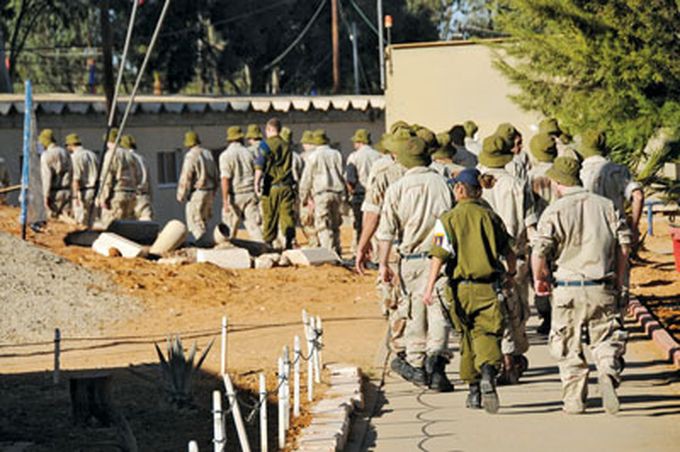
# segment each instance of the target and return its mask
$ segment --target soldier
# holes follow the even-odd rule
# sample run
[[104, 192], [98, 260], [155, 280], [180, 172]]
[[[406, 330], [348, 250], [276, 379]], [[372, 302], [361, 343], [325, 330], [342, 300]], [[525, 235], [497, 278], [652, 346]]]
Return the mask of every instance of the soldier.
[[479, 128], [475, 122], [471, 120], [464, 121], [463, 127], [465, 131], [465, 137], [464, 144], [467, 149], [477, 156], [478, 156], [481, 151], [481, 143], [477, 140], [477, 136]]
[[115, 220], [131, 220], [135, 218], [134, 213], [136, 202], [136, 194], [141, 177], [137, 161], [132, 154], [120, 147], [114, 147], [119, 130], [114, 128], [110, 130], [107, 140], [107, 151], [104, 157], [103, 169], [100, 175], [100, 190], [97, 200], [97, 204], [101, 209], [101, 222], [105, 229]]
[[576, 153], [570, 136], [559, 127], [558, 121], [554, 118], [545, 118], [539, 124], [539, 134], [547, 134], [555, 141], [557, 148], [558, 156], [568, 156], [572, 158], [579, 159], [578, 154]]
[[313, 132], [313, 141], [317, 148], [309, 158], [308, 163], [305, 169], [300, 186], [300, 199], [303, 204], [307, 204], [314, 212], [314, 224], [319, 238], [320, 246], [335, 251], [340, 257], [341, 253], [340, 238], [340, 228], [342, 221], [340, 210], [345, 192], [345, 181], [343, 175], [342, 155], [336, 150], [329, 147], [329, 141], [324, 130], [320, 129]]
[[476, 155], [466, 148], [465, 144], [466, 132], [463, 126], [459, 125], [455, 125], [451, 129], [449, 133], [451, 137], [451, 141], [456, 151], [453, 160], [454, 163], [465, 168], [475, 168], [478, 163], [478, 158]]
[[137, 152], [137, 146], [134, 137], [130, 135], [124, 135], [121, 139], [120, 144], [123, 149], [125, 149], [134, 157], [137, 164], [137, 172], [139, 176], [139, 181], [136, 194], [136, 199], [134, 212], [136, 220], [147, 221], [152, 221], [153, 215], [152, 194], [150, 181], [148, 175], [148, 168], [144, 159], [141, 154]]
[[244, 222], [250, 240], [262, 241], [261, 225], [262, 221], [258, 198], [254, 190], [254, 174], [255, 170], [251, 152], [243, 144], [244, 134], [240, 126], [232, 126], [227, 129], [226, 140], [229, 146], [220, 154], [219, 161], [222, 196], [222, 222], [228, 226], [231, 238], [236, 237], [240, 221]]
[[[4, 158], [0, 157], [0, 188], [4, 188], [9, 187], [11, 182], [9, 172], [6, 165]], [[0, 193], [0, 205], [5, 204], [5, 195]]]
[[[304, 235], [307, 239], [307, 245], [310, 247], [319, 247], [319, 242], [316, 230], [314, 226], [314, 214], [312, 209], [298, 199], [297, 203], [299, 211], [299, 220]], [[300, 156], [301, 156], [303, 161], [302, 172], [303, 172], [309, 160], [310, 155], [312, 154], [316, 147], [313, 143], [313, 132], [309, 130], [305, 130], [300, 141], [303, 151]]]
[[209, 239], [206, 233], [207, 228], [206, 223], [212, 216], [212, 208], [219, 181], [218, 170], [211, 152], [201, 147], [199, 138], [196, 132], [190, 131], [185, 133], [184, 145], [188, 150], [184, 158], [177, 191], [177, 201], [181, 203], [187, 200], [185, 211], [186, 215], [187, 228], [194, 238], [194, 243], [199, 246], [205, 246], [209, 244]]
[[296, 198], [292, 170], [292, 151], [279, 135], [281, 130], [281, 123], [279, 119], [273, 118], [267, 122], [265, 130], [267, 138], [260, 142], [258, 156], [255, 163], [255, 191], [261, 198], [263, 217], [263, 239], [270, 246], [280, 231], [285, 239], [285, 248], [289, 249], [293, 246], [295, 238], [295, 217], [294, 206]]
[[354, 234], [352, 245], [352, 251], [356, 252], [360, 234], [361, 234], [363, 215], [361, 210], [365, 197], [369, 175], [374, 163], [382, 157], [380, 153], [370, 147], [371, 141], [370, 133], [365, 129], [357, 129], [351, 139], [355, 150], [348, 156], [345, 172], [345, 178], [349, 195], [349, 199], [353, 214], [354, 220], [353, 226]]
[[44, 205], [50, 217], [55, 219], [57, 218], [68, 219], [70, 211], [72, 172], [71, 160], [67, 151], [57, 145], [53, 133], [52, 129], [44, 129], [39, 136], [39, 141], [45, 149], [41, 156], [41, 174], [44, 199]]
[[447, 131], [436, 135], [438, 146], [432, 154], [432, 162], [430, 167], [443, 177], [447, 181], [466, 168], [452, 162], [457, 151], [452, 145], [450, 135]]
[[[480, 173], [475, 169], [465, 169], [453, 180], [456, 206], [442, 215], [436, 222], [428, 282], [423, 297], [423, 302], [428, 305], [436, 304], [433, 298], [441, 270], [445, 266], [448, 280], [447, 293], [452, 302], [450, 313], [456, 329], [461, 333], [460, 347], [461, 353], [460, 378], [469, 384], [469, 392], [466, 403], [467, 408], [478, 409], [483, 406], [488, 413], [497, 413], [499, 405], [495, 382], [497, 370], [501, 362], [502, 356], [500, 343], [503, 332], [503, 310], [499, 297], [500, 287], [504, 277], [515, 273], [515, 257], [510, 245], [511, 239], [506, 231], [502, 220], [481, 199]], [[504, 269], [501, 258], [507, 262], [508, 272]]]
[[515, 291], [508, 291], [507, 303], [508, 317], [502, 344], [504, 359], [502, 381], [512, 384], [516, 383], [520, 375], [527, 366], [526, 359], [522, 356], [528, 349], [529, 345], [526, 333], [526, 325], [530, 312], [528, 301], [528, 290], [527, 237], [533, 233], [537, 220], [533, 211], [533, 199], [526, 184], [509, 173], [506, 168], [513, 158], [511, 144], [500, 136], [493, 135], [484, 139], [483, 150], [479, 157], [481, 171], [485, 180], [494, 180], [483, 188], [482, 197], [502, 220], [508, 233], [514, 242], [513, 251], [520, 257], [524, 257], [522, 266], [518, 264], [518, 273], [515, 280], [517, 286]]
[[620, 410], [615, 389], [620, 382], [620, 357], [624, 351], [625, 335], [618, 312], [617, 297], [624, 283], [628, 250], [631, 240], [630, 231], [610, 200], [591, 193], [581, 186], [578, 161], [565, 157], [558, 157], [547, 174], [551, 179], [558, 199], [545, 210], [538, 225], [538, 232], [532, 243], [534, 251], [532, 258], [536, 294], [553, 296], [552, 328], [549, 339], [549, 351], [558, 362], [563, 392], [563, 411], [569, 414], [579, 414], [585, 411], [588, 391], [587, 384], [589, 368], [585, 360], [584, 345], [589, 348], [597, 367], [599, 384], [605, 410], [612, 415]]
[[[429, 264], [428, 259], [433, 240], [435, 220], [453, 206], [453, 199], [447, 183], [433, 170], [429, 168], [431, 161], [423, 139], [397, 133], [392, 146], [397, 149], [397, 160], [408, 170], [400, 179], [392, 184], [386, 191], [378, 233], [380, 262], [379, 273], [384, 283], [390, 283], [398, 276], [402, 290], [403, 303], [407, 305], [408, 317], [404, 331], [405, 357], [397, 355], [390, 366], [405, 379], [419, 385], [426, 385], [437, 391], [448, 392], [454, 390], [445, 373], [445, 367], [449, 360], [447, 346], [449, 327], [439, 304], [428, 306], [422, 302], [427, 282]], [[389, 266], [389, 257], [393, 241], [398, 242], [397, 249], [401, 258], [397, 276]]]
[[254, 161], [257, 158], [259, 146], [263, 136], [259, 126], [256, 124], [248, 124], [246, 132], [245, 137], [247, 141], [247, 148], [251, 153]]
[[495, 135], [502, 139], [506, 148], [508, 148], [513, 155], [513, 159], [507, 164], [506, 169], [510, 174], [524, 183], [527, 183], [528, 172], [531, 170], [531, 162], [527, 153], [523, 149], [523, 141], [522, 136], [514, 126], [508, 123], [503, 123], [498, 126]]
[[96, 195], [96, 186], [98, 175], [98, 159], [96, 155], [93, 151], [83, 148], [82, 143], [77, 134], [73, 133], [68, 135], [65, 140], [65, 145], [71, 156], [73, 172], [72, 189], [72, 203], [74, 218], [77, 223], [84, 226], [89, 226], [90, 222], [90, 216]]

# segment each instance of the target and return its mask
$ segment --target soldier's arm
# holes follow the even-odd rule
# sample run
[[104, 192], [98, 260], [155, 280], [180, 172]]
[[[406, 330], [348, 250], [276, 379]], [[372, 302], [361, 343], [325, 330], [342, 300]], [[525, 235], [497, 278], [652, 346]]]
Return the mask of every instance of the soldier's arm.
[[267, 166], [268, 160], [271, 154], [271, 150], [265, 140], [261, 140], [258, 150], [257, 156], [254, 163], [255, 169], [254, 182], [256, 195], [260, 196], [262, 193], [262, 180], [263, 174]]
[[300, 200], [303, 205], [307, 204], [308, 198], [311, 198], [313, 172], [316, 171], [316, 159], [311, 155], [302, 173], [302, 176], [299, 185], [299, 192]]
[[396, 239], [399, 230], [398, 219], [396, 213], [396, 202], [399, 195], [394, 185], [387, 191], [376, 236], [379, 242], [379, 270], [381, 279], [386, 282], [391, 282], [393, 277], [393, 273], [389, 267], [389, 254], [392, 246], [392, 242]]
[[41, 170], [42, 190], [44, 198], [44, 204], [47, 205], [48, 200], [50, 192], [50, 188], [52, 183], [52, 174], [46, 154], [41, 155]]
[[551, 290], [550, 280], [551, 280], [550, 258], [557, 244], [557, 229], [553, 223], [554, 219], [551, 209], [549, 207], [544, 213], [538, 225], [537, 231], [535, 236], [531, 242], [532, 249], [531, 260], [531, 265], [534, 277], [534, 288], [537, 294], [541, 296], [548, 295]]
[[363, 212], [362, 228], [359, 241], [357, 246], [355, 266], [356, 269], [359, 274], [364, 274], [365, 262], [368, 257], [369, 244], [378, 227], [380, 219], [380, 215], [369, 211]]
[[191, 168], [192, 164], [188, 153], [184, 160], [182, 167], [178, 184], [177, 195], [177, 201], [181, 203], [186, 199], [187, 194], [191, 180], [193, 168]]
[[222, 176], [221, 183], [222, 196], [223, 204], [223, 210], [228, 211], [230, 206], [231, 200], [230, 192], [231, 182], [231, 178], [224, 176]]
[[427, 286], [424, 293], [423, 298], [423, 303], [428, 306], [432, 304], [432, 295], [436, 282], [439, 278], [440, 273], [442, 268], [444, 264], [444, 260], [437, 257], [432, 257], [431, 259], [430, 268]]

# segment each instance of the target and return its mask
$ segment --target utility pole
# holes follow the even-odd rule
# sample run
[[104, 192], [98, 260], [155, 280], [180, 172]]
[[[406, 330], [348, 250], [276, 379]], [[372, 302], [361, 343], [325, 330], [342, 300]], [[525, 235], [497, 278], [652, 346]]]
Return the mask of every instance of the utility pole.
[[331, 0], [331, 16], [332, 46], [333, 57], [332, 59], [333, 69], [332, 68], [333, 75], [333, 93], [336, 94], [340, 91], [340, 66], [339, 43], [338, 18], [338, 0]]
[[379, 37], [378, 35], [379, 43], [379, 56], [380, 78], [380, 84], [381, 90], [385, 91], [385, 70], [384, 41], [383, 18], [383, 7], [382, 0], [377, 0], [377, 14]]
[[103, 0], [100, 4], [99, 10], [100, 16], [100, 24], [102, 35], [103, 67], [103, 80], [107, 109], [107, 118], [112, 108], [116, 107], [112, 105], [114, 94], [114, 80], [112, 54], [113, 41], [111, 25], [109, 18], [110, 4], [110, 0]]
[[360, 94], [359, 72], [358, 39], [358, 32], [356, 22], [351, 22], [351, 33], [352, 49], [353, 63], [354, 85], [354, 91], [356, 95]]

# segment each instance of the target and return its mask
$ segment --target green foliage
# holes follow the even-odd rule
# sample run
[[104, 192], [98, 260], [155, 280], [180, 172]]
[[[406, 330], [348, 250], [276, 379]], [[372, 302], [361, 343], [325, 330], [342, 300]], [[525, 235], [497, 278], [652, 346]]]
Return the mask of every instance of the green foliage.
[[523, 108], [539, 111], [548, 116], [554, 116], [574, 135], [592, 127], [606, 130], [614, 158], [632, 165], [640, 160], [646, 143], [660, 127], [677, 128], [680, 123], [680, 11], [676, 0], [497, 0], [496, 5], [496, 27], [513, 38], [498, 48], [497, 66], [521, 90], [515, 99]]

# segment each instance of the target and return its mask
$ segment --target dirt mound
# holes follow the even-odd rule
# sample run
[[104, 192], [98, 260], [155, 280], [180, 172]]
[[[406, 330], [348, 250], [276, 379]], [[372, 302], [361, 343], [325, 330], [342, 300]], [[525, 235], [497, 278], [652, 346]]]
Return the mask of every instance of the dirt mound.
[[50, 340], [53, 336], [55, 328], [60, 328], [64, 334], [83, 336], [99, 333], [104, 322], [108, 324], [130, 317], [141, 310], [137, 299], [120, 295], [118, 289], [106, 276], [92, 272], [46, 250], [34, 246], [5, 233], [0, 233], [0, 255], [3, 261], [0, 267], [0, 342], [11, 343]]

